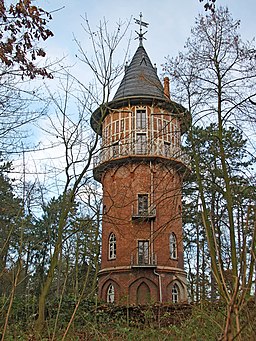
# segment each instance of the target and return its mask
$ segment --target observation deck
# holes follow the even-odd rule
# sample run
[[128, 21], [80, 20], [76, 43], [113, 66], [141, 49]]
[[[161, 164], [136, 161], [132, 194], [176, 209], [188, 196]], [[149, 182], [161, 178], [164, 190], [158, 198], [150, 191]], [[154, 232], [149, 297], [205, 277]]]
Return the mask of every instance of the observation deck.
[[112, 145], [102, 146], [100, 150], [94, 157], [93, 161], [94, 175], [95, 179], [100, 182], [101, 175], [107, 168], [124, 163], [131, 161], [136, 162], [146, 162], [157, 159], [161, 162], [170, 164], [178, 169], [183, 172], [187, 169], [190, 169], [190, 159], [186, 153], [179, 147], [174, 147], [170, 144], [148, 143], [141, 145], [135, 142], [133, 142], [126, 144], [121, 144], [113, 143]]

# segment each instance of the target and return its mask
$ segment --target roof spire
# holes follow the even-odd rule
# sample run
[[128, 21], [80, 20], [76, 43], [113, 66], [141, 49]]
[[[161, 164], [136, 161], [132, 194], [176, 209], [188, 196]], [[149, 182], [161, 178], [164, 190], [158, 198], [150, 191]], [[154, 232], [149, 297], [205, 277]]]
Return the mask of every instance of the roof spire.
[[140, 25], [140, 32], [135, 31], [138, 35], [139, 36], [134, 39], [139, 39], [139, 46], [143, 46], [143, 39], [147, 40], [146, 39], [144, 36], [147, 32], [148, 31], [142, 32], [142, 27], [146, 27], [147, 28], [149, 24], [150, 23], [147, 23], [143, 21], [142, 20], [142, 12], [140, 12], [140, 19], [138, 19], [134, 18], [135, 22], [135, 23]]

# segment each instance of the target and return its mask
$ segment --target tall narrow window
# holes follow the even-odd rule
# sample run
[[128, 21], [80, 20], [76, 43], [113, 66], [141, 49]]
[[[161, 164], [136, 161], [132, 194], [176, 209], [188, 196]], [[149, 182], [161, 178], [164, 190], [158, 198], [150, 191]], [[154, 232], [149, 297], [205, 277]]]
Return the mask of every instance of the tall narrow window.
[[169, 157], [170, 155], [170, 143], [166, 142], [164, 142], [164, 156]]
[[165, 140], [168, 132], [168, 121], [164, 120], [163, 123], [163, 133]]
[[109, 255], [108, 255], [110, 260], [115, 259], [116, 259], [116, 237], [114, 233], [111, 233], [109, 237]]
[[172, 302], [174, 303], [178, 303], [179, 301], [179, 290], [177, 284], [174, 284], [172, 288]]
[[158, 124], [158, 129], [159, 135], [162, 135], [162, 119], [160, 118], [157, 120]]
[[144, 240], [140, 241], [138, 241], [138, 264], [141, 265], [149, 264], [149, 242]]
[[144, 215], [148, 214], [149, 203], [148, 202], [148, 194], [138, 194], [138, 214], [140, 215]]
[[170, 142], [170, 121], [165, 120], [164, 122], [164, 126], [163, 130], [164, 130], [163, 132], [164, 136], [164, 140]]
[[118, 120], [116, 121], [115, 122], [115, 133], [119, 133], [119, 120]]
[[111, 284], [110, 284], [107, 291], [107, 302], [109, 303], [113, 303], [115, 299], [115, 293], [114, 286]]
[[173, 259], [177, 259], [177, 241], [176, 237], [174, 233], [171, 233], [170, 238], [170, 257]]
[[146, 129], [146, 110], [142, 109], [138, 109], [136, 112], [136, 129]]
[[120, 127], [120, 131], [123, 131], [124, 129], [124, 119], [121, 119]]
[[147, 147], [146, 134], [137, 134], [136, 139], [136, 153], [139, 154], [145, 154], [143, 155], [147, 154]]

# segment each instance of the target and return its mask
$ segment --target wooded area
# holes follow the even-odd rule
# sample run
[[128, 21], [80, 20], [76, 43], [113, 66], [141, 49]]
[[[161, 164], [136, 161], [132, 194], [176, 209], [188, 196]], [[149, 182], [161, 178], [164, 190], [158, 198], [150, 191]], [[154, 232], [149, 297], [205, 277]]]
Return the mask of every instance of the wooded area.
[[[99, 150], [99, 136], [90, 129], [89, 118], [95, 107], [102, 107], [102, 118], [105, 110], [103, 104], [109, 101], [114, 86], [125, 65], [126, 52], [120, 65], [113, 63], [120, 43], [126, 34], [129, 23], [118, 22], [116, 32], [109, 32], [106, 20], [101, 22], [97, 33], [92, 31], [88, 21], [83, 22], [85, 34], [90, 37], [95, 53], [93, 57], [87, 55], [81, 44], [77, 41], [78, 59], [95, 74], [94, 84], [83, 84], [68, 71], [52, 64], [39, 67], [36, 61], [44, 59], [46, 53], [37, 43], [54, 35], [48, 28], [51, 15], [28, 0], [20, 0], [9, 6], [0, 1], [0, 69], [0, 146], [1, 150], [0, 185], [0, 335], [2, 340], [43, 340], [72, 339], [72, 334], [79, 339], [129, 339], [136, 338], [200, 340], [253, 340], [256, 329], [255, 301], [256, 297], [255, 268], [256, 242], [255, 130], [256, 126], [256, 51], [254, 42], [243, 42], [239, 34], [239, 21], [234, 21], [228, 9], [218, 8], [198, 17], [184, 50], [175, 58], [167, 58], [162, 70], [172, 79], [172, 99], [186, 106], [192, 117], [192, 122], [188, 122], [188, 131], [183, 142], [183, 150], [190, 158], [191, 171], [187, 173], [183, 193], [183, 212], [185, 260], [191, 305], [185, 318], [171, 320], [174, 313], [171, 308], [139, 307], [136, 313], [127, 306], [119, 309], [97, 302], [97, 277], [100, 261], [101, 218], [102, 214], [100, 189], [92, 177], [93, 158]], [[46, 169], [52, 169], [46, 182], [28, 180], [25, 171], [14, 179], [14, 150], [25, 158], [28, 130], [43, 118], [47, 123], [42, 126], [43, 133], [56, 137], [51, 147], [59, 147], [64, 159], [54, 168], [49, 160]], [[42, 89], [22, 90], [21, 81], [41, 77], [58, 80], [60, 89], [57, 94], [46, 87], [42, 97]], [[57, 183], [58, 191], [51, 195], [53, 181]], [[157, 317], [157, 309], [164, 311]], [[35, 104], [40, 106], [40, 111], [35, 110]], [[139, 321], [133, 316], [143, 316]], [[32, 146], [36, 150], [41, 146]]]

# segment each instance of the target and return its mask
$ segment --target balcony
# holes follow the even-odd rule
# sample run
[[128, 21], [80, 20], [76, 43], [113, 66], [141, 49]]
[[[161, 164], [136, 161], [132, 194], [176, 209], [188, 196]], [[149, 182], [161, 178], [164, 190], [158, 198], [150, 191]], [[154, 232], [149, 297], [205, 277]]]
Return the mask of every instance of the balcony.
[[128, 157], [142, 157], [140, 158], [149, 157], [161, 157], [167, 160], [170, 160], [184, 164], [185, 166], [189, 168], [190, 160], [188, 156], [178, 147], [174, 147], [170, 145], [167, 146], [163, 144], [151, 143], [144, 143], [143, 148], [137, 144], [139, 143], [130, 143], [124, 144], [118, 143], [114, 143], [111, 145], [106, 145], [102, 147], [98, 155], [95, 156], [93, 161], [94, 169], [103, 163], [117, 160], [121, 161], [121, 159]]
[[149, 208], [146, 210], [140, 210], [140, 212], [136, 206], [136, 210], [133, 206], [132, 215], [132, 220], [147, 221], [154, 220], [156, 217], [156, 208]]
[[157, 266], [157, 257], [155, 253], [153, 253], [150, 255], [145, 254], [141, 255], [136, 254], [138, 255], [132, 254], [131, 257], [131, 267], [134, 268], [156, 268]]

